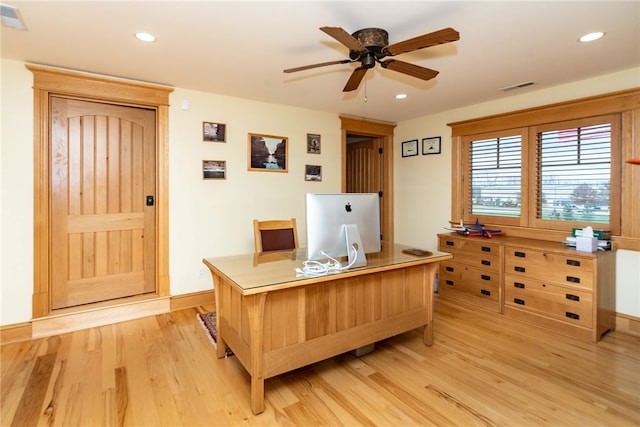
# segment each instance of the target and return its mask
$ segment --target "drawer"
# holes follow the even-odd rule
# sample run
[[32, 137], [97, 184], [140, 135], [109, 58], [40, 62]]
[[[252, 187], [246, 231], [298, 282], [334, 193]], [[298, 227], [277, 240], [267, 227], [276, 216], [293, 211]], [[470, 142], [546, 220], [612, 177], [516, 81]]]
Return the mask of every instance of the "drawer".
[[475, 240], [473, 237], [463, 237], [459, 238], [447, 236], [439, 236], [439, 250], [450, 253], [453, 251], [465, 251], [478, 253], [482, 253], [489, 256], [490, 255], [499, 256], [500, 252], [500, 245], [484, 241]]
[[504, 304], [515, 307], [566, 322], [590, 328], [593, 322], [593, 302], [591, 293], [528, 278], [507, 274], [505, 278], [505, 297]]
[[468, 293], [468, 294], [497, 302], [499, 301], [499, 273], [495, 272], [489, 272], [448, 261], [440, 262], [439, 281], [439, 291], [444, 295], [451, 291]]
[[568, 285], [583, 289], [588, 291], [593, 289], [594, 279], [594, 259], [576, 256], [567, 256], [567, 255], [527, 249], [518, 249], [511, 247], [506, 247], [504, 263], [505, 267], [505, 274], [510, 274], [538, 279], [547, 282], [551, 282]]
[[[497, 272], [500, 270], [500, 257], [499, 250], [490, 246], [474, 244], [472, 245], [458, 245], [446, 246], [446, 242], [456, 242], [453, 240], [442, 239], [438, 248], [441, 251], [451, 253], [456, 261], [467, 265], [485, 270]], [[482, 251], [482, 248], [487, 248], [492, 249], [489, 251]]]

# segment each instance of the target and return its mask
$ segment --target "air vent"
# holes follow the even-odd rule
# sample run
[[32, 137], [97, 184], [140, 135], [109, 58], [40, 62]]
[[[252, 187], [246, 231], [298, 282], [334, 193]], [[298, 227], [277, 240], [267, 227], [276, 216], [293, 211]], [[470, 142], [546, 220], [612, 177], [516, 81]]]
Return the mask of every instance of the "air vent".
[[17, 8], [8, 5], [0, 4], [0, 17], [4, 26], [20, 30], [26, 30], [26, 26], [23, 21]]
[[516, 89], [518, 89], [532, 85], [534, 85], [534, 82], [530, 81], [526, 82], [520, 83], [517, 84], [501, 88], [500, 90], [503, 91], [510, 91]]

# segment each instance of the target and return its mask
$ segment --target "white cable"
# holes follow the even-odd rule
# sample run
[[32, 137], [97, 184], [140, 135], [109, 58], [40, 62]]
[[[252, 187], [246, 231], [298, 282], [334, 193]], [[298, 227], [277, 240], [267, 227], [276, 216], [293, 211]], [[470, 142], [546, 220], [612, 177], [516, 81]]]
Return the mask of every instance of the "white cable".
[[295, 268], [297, 275], [302, 275], [314, 277], [318, 277], [327, 275], [333, 273], [347, 270], [357, 261], [357, 250], [353, 244], [351, 248], [354, 253], [353, 260], [348, 265], [343, 267], [340, 262], [335, 259], [323, 251], [320, 252], [330, 260], [325, 263], [322, 263], [318, 261], [314, 261], [308, 260], [303, 262], [303, 268]]

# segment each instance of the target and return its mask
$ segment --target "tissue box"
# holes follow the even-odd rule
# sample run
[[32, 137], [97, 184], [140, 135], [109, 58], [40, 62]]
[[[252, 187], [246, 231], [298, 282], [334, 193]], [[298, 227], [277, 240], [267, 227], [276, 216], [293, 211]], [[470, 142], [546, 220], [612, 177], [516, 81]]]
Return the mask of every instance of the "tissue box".
[[598, 248], [598, 239], [595, 237], [576, 237], [576, 250], [583, 252], [596, 252]]

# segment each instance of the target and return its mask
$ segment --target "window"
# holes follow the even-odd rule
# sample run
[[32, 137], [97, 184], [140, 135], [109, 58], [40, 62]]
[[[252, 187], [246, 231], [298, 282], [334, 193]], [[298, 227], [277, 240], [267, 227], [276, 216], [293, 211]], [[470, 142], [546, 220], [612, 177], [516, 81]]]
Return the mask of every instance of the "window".
[[595, 228], [616, 229], [611, 217], [612, 193], [618, 191], [619, 179], [612, 179], [612, 147], [620, 144], [618, 131], [619, 119], [616, 114], [585, 119], [559, 122], [504, 131], [499, 131], [467, 136], [462, 139], [462, 154], [466, 164], [463, 217], [466, 222], [473, 222], [477, 219], [484, 223], [563, 230], [590, 225]]
[[469, 149], [471, 210], [472, 215], [492, 215], [510, 217], [519, 217], [521, 205], [522, 144], [522, 138], [520, 134], [471, 141]]
[[611, 155], [612, 119], [592, 120], [593, 124], [573, 127], [555, 126], [555, 129], [536, 132], [536, 161], [537, 179], [536, 218], [544, 220], [577, 221], [584, 223], [596, 223], [608, 226], [610, 221]]
[[[563, 242], [573, 227], [591, 226], [611, 231], [617, 248], [640, 251], [640, 221], [636, 215], [640, 210], [640, 166], [628, 162], [640, 156], [640, 87], [621, 91], [451, 123], [452, 139], [451, 223], [481, 221], [492, 228], [500, 228], [510, 236]], [[509, 175], [518, 169], [511, 156], [503, 151], [519, 136], [521, 140], [519, 206], [510, 206], [518, 197], [517, 178]], [[490, 206], [490, 200], [499, 198], [502, 207]]]

